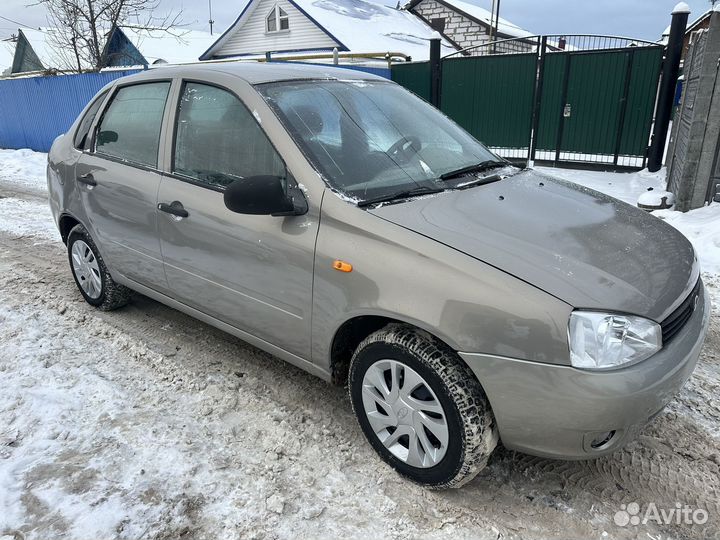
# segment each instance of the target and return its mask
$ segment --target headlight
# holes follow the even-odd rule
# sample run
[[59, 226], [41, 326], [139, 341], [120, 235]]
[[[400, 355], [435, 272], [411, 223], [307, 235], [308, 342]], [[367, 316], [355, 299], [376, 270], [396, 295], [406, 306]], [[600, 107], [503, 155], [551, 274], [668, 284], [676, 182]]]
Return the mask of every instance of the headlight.
[[573, 367], [587, 369], [609, 369], [642, 361], [660, 350], [662, 346], [662, 334], [660, 326], [653, 321], [635, 316], [586, 311], [575, 311], [570, 315], [569, 328], [570, 357]]

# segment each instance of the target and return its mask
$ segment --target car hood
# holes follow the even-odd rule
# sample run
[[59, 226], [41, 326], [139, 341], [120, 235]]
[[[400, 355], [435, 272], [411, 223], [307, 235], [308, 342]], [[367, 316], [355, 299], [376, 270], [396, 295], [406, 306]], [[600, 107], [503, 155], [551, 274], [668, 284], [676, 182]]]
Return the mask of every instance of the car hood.
[[660, 322], [689, 294], [698, 277], [699, 270], [692, 245], [681, 233], [661, 220], [632, 206], [590, 189], [527, 170], [498, 182], [463, 190], [456, 190], [400, 204], [386, 205], [370, 210], [374, 215], [442, 243], [515, 276], [578, 308], [618, 311], [644, 316]]

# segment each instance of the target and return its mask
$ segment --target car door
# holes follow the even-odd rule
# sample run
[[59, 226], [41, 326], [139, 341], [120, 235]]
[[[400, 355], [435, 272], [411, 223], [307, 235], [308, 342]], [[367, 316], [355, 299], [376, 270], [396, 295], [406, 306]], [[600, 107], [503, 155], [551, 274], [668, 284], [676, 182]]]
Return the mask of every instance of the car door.
[[156, 290], [167, 291], [167, 286], [157, 232], [157, 195], [161, 178], [158, 163], [165, 108], [171, 85], [171, 81], [152, 81], [117, 87], [96, 125], [92, 151], [83, 153], [75, 167], [76, 181], [91, 232], [110, 270]]
[[166, 274], [173, 297], [186, 304], [302, 358], [309, 359], [313, 264], [319, 209], [312, 207], [307, 215], [297, 216], [244, 215], [230, 211], [224, 204], [223, 192], [232, 181], [262, 175], [289, 177], [290, 173], [253, 114], [235, 94], [227, 89], [203, 83], [187, 81], [182, 84], [177, 102], [175, 134], [169, 174], [162, 179], [158, 200], [164, 210], [159, 217], [159, 229]]

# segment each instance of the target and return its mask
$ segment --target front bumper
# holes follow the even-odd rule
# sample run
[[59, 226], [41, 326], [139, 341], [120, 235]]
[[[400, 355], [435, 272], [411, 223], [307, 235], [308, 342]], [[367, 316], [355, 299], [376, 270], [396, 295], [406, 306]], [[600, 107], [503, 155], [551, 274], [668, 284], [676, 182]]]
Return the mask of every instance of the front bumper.
[[[553, 365], [482, 354], [460, 353], [483, 386], [494, 412], [502, 442], [508, 448], [539, 456], [566, 459], [585, 459], [611, 453], [626, 443], [679, 392], [695, 368], [709, 324], [710, 302], [703, 285], [697, 307], [683, 329], [671, 342], [651, 358], [629, 367], [605, 372], [591, 372], [567, 366]], [[594, 449], [590, 443], [602, 433], [615, 432], [607, 444]]]

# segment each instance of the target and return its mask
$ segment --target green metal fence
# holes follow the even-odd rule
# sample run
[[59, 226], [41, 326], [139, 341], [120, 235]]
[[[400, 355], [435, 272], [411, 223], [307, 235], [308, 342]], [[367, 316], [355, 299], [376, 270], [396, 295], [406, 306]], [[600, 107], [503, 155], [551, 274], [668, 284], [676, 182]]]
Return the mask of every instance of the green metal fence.
[[[645, 165], [664, 48], [655, 44], [622, 38], [598, 36], [563, 36], [564, 49], [560, 48], [560, 39], [546, 36], [499, 42], [463, 52], [468, 56], [452, 55], [442, 60], [441, 75], [440, 109], [500, 155], [511, 158], [606, 164], [639, 168]], [[428, 101], [430, 94], [430, 62], [393, 65], [391, 78]], [[537, 132], [533, 134], [533, 120], [536, 116]]]
[[527, 148], [530, 140], [530, 133], [536, 65], [536, 54], [515, 54], [503, 56], [490, 56], [446, 59], [442, 65], [441, 109], [478, 139], [490, 146], [505, 148], [509, 150]]
[[429, 62], [418, 62], [416, 63], [402, 63], [393, 65], [391, 71], [391, 79], [395, 82], [409, 89], [427, 101], [430, 101], [430, 66]]

